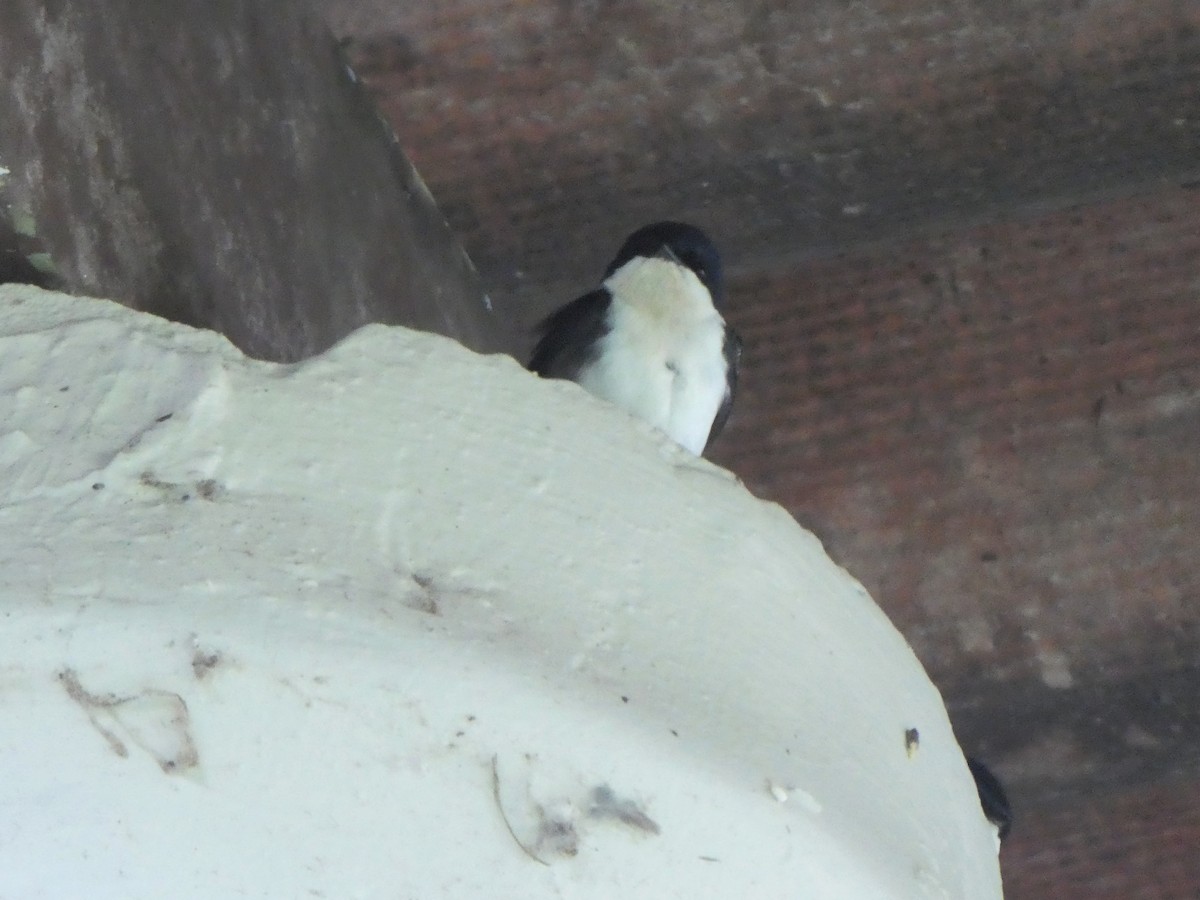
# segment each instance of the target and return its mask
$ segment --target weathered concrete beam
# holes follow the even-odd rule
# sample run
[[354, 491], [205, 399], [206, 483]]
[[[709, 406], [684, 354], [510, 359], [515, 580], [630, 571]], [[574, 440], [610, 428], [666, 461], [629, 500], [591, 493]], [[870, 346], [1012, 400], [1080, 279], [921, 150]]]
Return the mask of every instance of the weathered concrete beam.
[[323, 23], [302, 5], [239, 0], [187, 5], [112, 2], [9, 0], [0, 34], [0, 165], [10, 171], [0, 189], [6, 219], [3, 259], [7, 278], [34, 277], [30, 257], [65, 290], [116, 298], [133, 307], [223, 332], [247, 354], [290, 361], [318, 352], [366, 321], [380, 321], [440, 332], [480, 351], [508, 350], [507, 326], [491, 308], [478, 278], [421, 180], [372, 106]]

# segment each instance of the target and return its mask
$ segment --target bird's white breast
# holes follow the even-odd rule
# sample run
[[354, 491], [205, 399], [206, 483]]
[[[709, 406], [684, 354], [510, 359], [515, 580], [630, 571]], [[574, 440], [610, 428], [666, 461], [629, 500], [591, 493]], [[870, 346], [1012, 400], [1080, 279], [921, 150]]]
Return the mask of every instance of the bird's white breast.
[[723, 353], [726, 324], [713, 306], [708, 290], [690, 270], [665, 259], [634, 258], [604, 282], [613, 297], [609, 313], [610, 332], [603, 338], [596, 360], [579, 373], [579, 383], [589, 391], [652, 423], [696, 455], [702, 453], [726, 389], [726, 365]]

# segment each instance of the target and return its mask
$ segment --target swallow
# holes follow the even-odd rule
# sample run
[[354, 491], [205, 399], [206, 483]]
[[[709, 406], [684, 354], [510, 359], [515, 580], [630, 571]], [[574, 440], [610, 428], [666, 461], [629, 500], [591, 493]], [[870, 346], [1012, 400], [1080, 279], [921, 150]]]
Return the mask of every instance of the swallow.
[[1013, 817], [1011, 807], [1004, 788], [998, 777], [984, 764], [976, 758], [968, 756], [966, 762], [975, 781], [981, 806], [985, 816], [995, 829], [998, 843], [1004, 840], [1010, 831]]
[[644, 226], [628, 237], [604, 273], [601, 285], [551, 314], [539, 325], [540, 336], [527, 368], [543, 377], [572, 380], [589, 392], [654, 425], [692, 453], [700, 457], [726, 424], [736, 389], [743, 342], [720, 314], [724, 298], [722, 262], [715, 246], [703, 231], [689, 224], [665, 221]]

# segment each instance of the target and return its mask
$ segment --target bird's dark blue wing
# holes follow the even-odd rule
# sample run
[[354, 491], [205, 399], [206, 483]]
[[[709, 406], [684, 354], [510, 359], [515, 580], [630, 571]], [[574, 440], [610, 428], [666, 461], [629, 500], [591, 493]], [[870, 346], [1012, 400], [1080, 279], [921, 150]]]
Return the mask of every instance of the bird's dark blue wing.
[[713, 422], [705, 447], [706, 450], [721, 431], [729, 418], [736, 389], [743, 345], [741, 339], [734, 329], [726, 325], [723, 352], [726, 364], [726, 390]]
[[548, 316], [540, 325], [541, 336], [534, 350], [527, 368], [541, 376], [574, 380], [582, 367], [594, 360], [598, 350], [598, 343], [608, 332], [607, 313], [611, 303], [611, 296], [607, 290], [601, 288], [584, 295]]
[[1004, 839], [1010, 830], [1013, 817], [1011, 807], [1003, 786], [999, 779], [987, 766], [977, 759], [967, 756], [966, 761], [975, 781], [981, 805], [986, 817], [997, 829], [1000, 838]]

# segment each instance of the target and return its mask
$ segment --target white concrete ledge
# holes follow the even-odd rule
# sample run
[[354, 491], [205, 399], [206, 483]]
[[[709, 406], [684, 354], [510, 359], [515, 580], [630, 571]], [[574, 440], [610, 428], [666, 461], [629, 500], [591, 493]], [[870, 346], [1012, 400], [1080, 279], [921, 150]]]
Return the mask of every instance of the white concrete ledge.
[[567, 383], [539, 382], [506, 357], [479, 357], [444, 339], [395, 328], [366, 327], [324, 355], [288, 368], [246, 359], [222, 338], [108, 304], [6, 286], [0, 301], [0, 896], [61, 897], [786, 898], [999, 898], [996, 846], [939, 696], [904, 641], [862, 589], [781, 509], [753, 498], [731, 476]]

